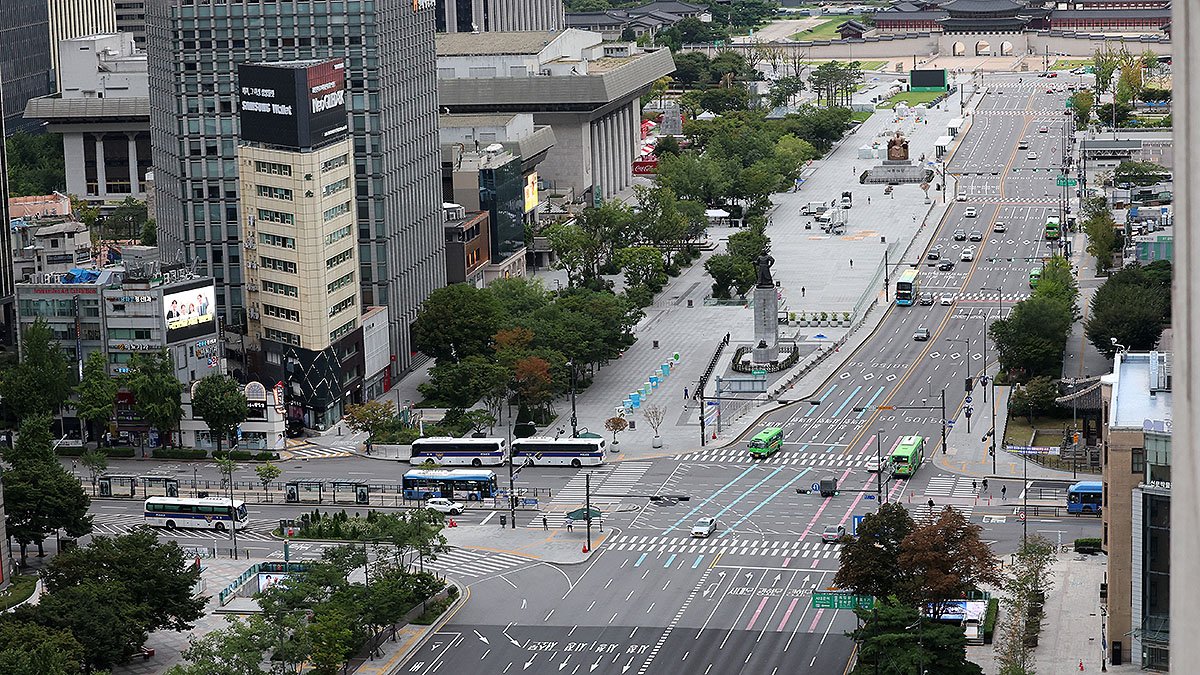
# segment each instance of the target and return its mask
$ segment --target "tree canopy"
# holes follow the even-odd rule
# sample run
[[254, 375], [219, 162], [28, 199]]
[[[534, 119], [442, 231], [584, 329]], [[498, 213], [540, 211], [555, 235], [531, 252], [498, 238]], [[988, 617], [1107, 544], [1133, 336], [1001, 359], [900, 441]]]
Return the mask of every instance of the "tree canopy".
[[1007, 317], [993, 321], [989, 328], [989, 334], [997, 345], [1001, 367], [1013, 381], [1041, 375], [1056, 375], [1060, 370], [1067, 336], [1078, 314], [1077, 304], [1078, 288], [1070, 269], [1069, 261], [1057, 256], [1047, 261], [1041, 268], [1042, 276], [1031, 297], [1017, 303]]
[[172, 445], [172, 431], [177, 427], [182, 416], [182, 386], [176, 377], [173, 362], [164, 349], [159, 353], [134, 354], [129, 361], [129, 371], [122, 379], [123, 384], [133, 394], [135, 409], [150, 426], [158, 430], [161, 443], [166, 446]]
[[247, 400], [239, 385], [229, 376], [214, 373], [203, 378], [194, 386], [192, 398], [192, 408], [194, 416], [203, 420], [208, 427], [212, 438], [216, 441], [217, 451], [221, 449], [222, 441], [231, 437], [238, 427], [248, 416]]
[[39, 317], [25, 329], [22, 337], [20, 362], [5, 373], [0, 381], [0, 396], [5, 408], [15, 421], [32, 415], [56, 413], [71, 394], [73, 378], [68, 360], [45, 321]]
[[1113, 345], [1113, 338], [1119, 344], [1131, 350], [1142, 351], [1153, 349], [1160, 339], [1164, 326], [1169, 322], [1171, 313], [1171, 265], [1169, 261], [1157, 261], [1145, 267], [1132, 264], [1116, 272], [1098, 289], [1093, 297], [1088, 318], [1085, 324], [1085, 333], [1089, 341], [1101, 352], [1110, 356], [1119, 348]]

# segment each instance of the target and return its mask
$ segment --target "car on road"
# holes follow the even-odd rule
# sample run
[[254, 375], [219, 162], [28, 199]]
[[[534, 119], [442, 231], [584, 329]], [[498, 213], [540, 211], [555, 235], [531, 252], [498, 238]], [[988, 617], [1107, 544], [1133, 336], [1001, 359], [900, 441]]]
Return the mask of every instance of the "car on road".
[[952, 271], [955, 265], [954, 261], [947, 259], [940, 262], [936, 268], [940, 271]]
[[706, 538], [715, 532], [717, 525], [715, 518], [709, 517], [703, 517], [694, 524], [691, 530], [691, 537]]
[[999, 233], [1003, 233], [1007, 231], [1006, 223], [1002, 221], [996, 221], [993, 226], [993, 232]]
[[456, 516], [461, 514], [465, 508], [463, 504], [454, 501], [450, 499], [437, 497], [426, 500], [424, 507], [449, 515]]
[[959, 191], [961, 192], [958, 192], [956, 197], [956, 201], [966, 201], [967, 197], [967, 193]]
[[970, 262], [974, 260], [975, 252], [976, 252], [974, 247], [968, 247], [963, 250], [960, 255], [960, 260], [963, 262]]
[[925, 292], [921, 294], [918, 301], [920, 306], [932, 306], [934, 303], [934, 298], [932, 293]]
[[940, 297], [939, 304], [943, 306], [952, 306], [954, 303], [954, 298], [953, 294], [942, 294]]
[[965, 241], [967, 237], [966, 231], [962, 229], [956, 229], [953, 234], [953, 239], [956, 241]]
[[869, 473], [878, 473], [887, 467], [887, 460], [884, 458], [868, 458], [866, 462], [866, 468]]
[[1053, 88], [1048, 88], [1046, 91], [1046, 93], [1051, 94], [1055, 93], [1055, 89]]
[[927, 255], [927, 259], [932, 260], [940, 260], [943, 248], [939, 245], [935, 245], [928, 251]]
[[1048, 130], [1048, 126], [1040, 126], [1038, 130], [1039, 133], [1048, 133], [1049, 129]]
[[968, 237], [969, 241], [974, 242], [981, 242], [983, 238], [982, 233], [978, 230], [973, 230]]
[[1027, 150], [1029, 146], [1029, 141], [1026, 139], [1022, 139], [1018, 144], [1018, 150]]
[[974, 207], [967, 207], [964, 212], [964, 217], [971, 218], [977, 217], [978, 213], [977, 209]]
[[842, 540], [846, 535], [846, 531], [844, 527], [840, 525], [826, 525], [821, 536], [823, 542], [827, 542], [836, 543]]
[[1026, 159], [1031, 161], [1035, 161], [1039, 158], [1036, 152], [1030, 152], [1026, 154]]
[[930, 333], [928, 329], [923, 327], [919, 327], [913, 334], [913, 341], [928, 341], [930, 338]]

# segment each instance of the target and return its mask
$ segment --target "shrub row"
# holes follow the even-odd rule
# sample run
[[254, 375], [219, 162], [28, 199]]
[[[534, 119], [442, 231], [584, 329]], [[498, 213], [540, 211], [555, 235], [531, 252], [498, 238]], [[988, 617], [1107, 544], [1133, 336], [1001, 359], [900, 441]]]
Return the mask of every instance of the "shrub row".
[[[135, 457], [135, 449], [131, 447], [115, 447], [105, 448], [103, 447], [99, 449], [109, 458], [131, 458]], [[87, 451], [81, 447], [60, 447], [55, 450], [57, 455], [63, 457], [80, 457]]]

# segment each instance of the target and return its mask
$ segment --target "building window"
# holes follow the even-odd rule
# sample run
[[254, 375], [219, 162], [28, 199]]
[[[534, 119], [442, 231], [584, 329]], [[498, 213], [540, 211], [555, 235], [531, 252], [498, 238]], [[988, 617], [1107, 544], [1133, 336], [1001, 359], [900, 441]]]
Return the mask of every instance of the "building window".
[[[257, 216], [259, 220], [269, 222], [290, 225], [294, 225], [294, 218], [293, 214], [267, 209], [257, 209]], [[289, 195], [290, 200], [290, 191], [288, 191]]]
[[295, 238], [259, 232], [259, 240], [262, 244], [289, 249], [295, 249]]
[[297, 266], [295, 262], [262, 256], [260, 259], [260, 264], [263, 268], [278, 271], [295, 274], [297, 271]]
[[339, 167], [344, 166], [348, 163], [348, 154], [342, 154], [344, 155], [337, 156], [323, 162], [321, 166], [321, 171], [326, 172]]
[[350, 182], [350, 177], [346, 177], [327, 185], [323, 189], [323, 197], [327, 197], [342, 191], [348, 189]]
[[329, 316], [332, 317], [355, 305], [356, 301], [354, 295], [330, 307], [329, 312]]
[[353, 249], [348, 249], [326, 260], [327, 269], [331, 269], [347, 261], [351, 260], [353, 253]]
[[325, 245], [328, 246], [349, 236], [350, 236], [352, 227], [348, 225], [329, 234], [325, 238]]
[[298, 311], [268, 304], [263, 304], [263, 313], [268, 316], [295, 322], [300, 322], [300, 315]]
[[291, 285], [264, 280], [263, 283], [263, 289], [265, 292], [292, 297], [298, 297], [298, 288]]
[[[300, 345], [300, 339], [298, 335], [288, 332], [277, 330], [269, 327], [264, 329], [264, 337], [267, 339], [287, 344], [298, 346]], [[272, 353], [268, 352], [268, 355]]]
[[335, 341], [354, 330], [356, 326], [356, 319], [353, 319], [336, 329], [330, 333], [330, 340]]
[[350, 272], [327, 284], [327, 292], [330, 294], [353, 283], [354, 273]]
[[350, 202], [347, 201], [324, 211], [323, 217], [325, 222], [327, 222], [342, 215], [349, 213], [351, 209]]
[[1145, 469], [1145, 449], [1141, 447], [1131, 448], [1131, 472], [1134, 474], [1140, 475], [1144, 473]]
[[274, 175], [289, 176], [293, 175], [291, 166], [287, 164], [263, 161], [255, 161], [255, 172]]
[[293, 191], [286, 188], [262, 185], [256, 185], [257, 193], [259, 197], [275, 199], [289, 201], [293, 201]]

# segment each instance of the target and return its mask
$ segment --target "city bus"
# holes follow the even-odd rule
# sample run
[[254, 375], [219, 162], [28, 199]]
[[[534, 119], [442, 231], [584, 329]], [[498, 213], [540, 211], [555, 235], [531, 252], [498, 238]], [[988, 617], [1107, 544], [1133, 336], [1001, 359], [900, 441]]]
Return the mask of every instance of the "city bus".
[[227, 498], [199, 498], [151, 497], [144, 502], [144, 523], [154, 527], [164, 527], [170, 530], [180, 528], [209, 529], [219, 531], [247, 528], [249, 521], [243, 500], [231, 500]]
[[584, 466], [597, 466], [603, 464], [606, 445], [603, 438], [580, 437], [572, 438], [529, 437], [512, 441], [512, 461], [514, 465], [525, 464], [544, 466], [571, 466], [577, 468]]
[[919, 295], [918, 278], [918, 270], [914, 269], [905, 269], [895, 284], [895, 301], [897, 305], [904, 306], [910, 306], [915, 304]]
[[1028, 284], [1031, 289], [1037, 288], [1042, 274], [1042, 268], [1034, 268], [1029, 271], [1028, 278]]
[[1069, 486], [1067, 493], [1067, 512], [1075, 514], [1082, 513], [1092, 513], [1097, 514], [1101, 513], [1103, 485], [1101, 481], [1082, 481]]
[[1060, 238], [1061, 234], [1060, 222], [1058, 216], [1049, 216], [1044, 227], [1044, 238], [1047, 240], [1056, 240]]
[[476, 467], [484, 465], [502, 465], [506, 460], [507, 442], [501, 438], [471, 438], [432, 437], [415, 439], [412, 446], [411, 464], [455, 465], [468, 465]]
[[414, 469], [405, 473], [402, 479], [402, 489], [405, 499], [422, 500], [437, 497], [474, 501], [495, 497], [497, 492], [496, 472], [489, 470], [445, 469]]
[[757, 458], [766, 458], [778, 451], [782, 448], [783, 440], [783, 429], [778, 427], [768, 427], [759, 432], [750, 440], [748, 445], [751, 456]]
[[889, 457], [889, 462], [892, 468], [892, 474], [896, 477], [911, 477], [923, 462], [926, 440], [923, 436], [915, 435], [909, 435], [901, 438]]

